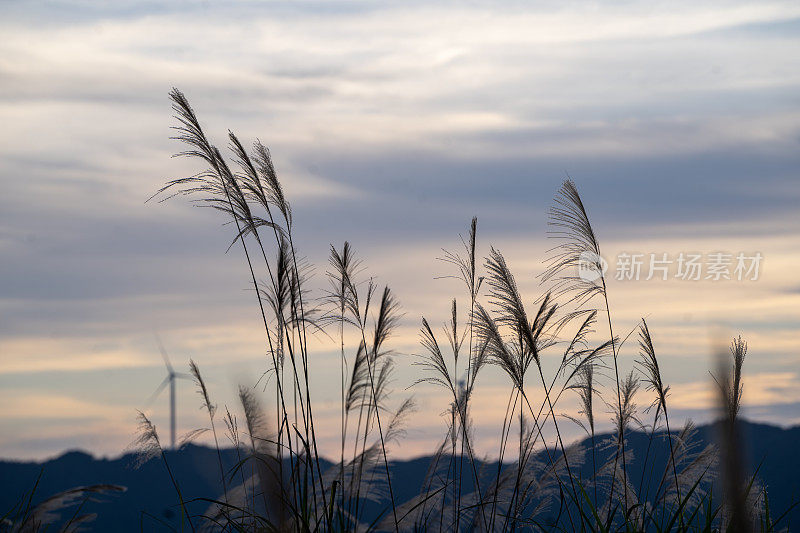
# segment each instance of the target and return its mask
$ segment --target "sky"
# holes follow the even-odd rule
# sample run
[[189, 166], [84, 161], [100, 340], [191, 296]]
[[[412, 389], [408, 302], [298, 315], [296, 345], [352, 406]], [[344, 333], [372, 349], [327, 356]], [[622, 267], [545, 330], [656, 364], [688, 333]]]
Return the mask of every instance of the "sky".
[[[178, 2], [33, 2], [0, 4], [0, 457], [38, 460], [75, 447], [105, 456], [119, 455], [134, 438], [136, 413], [166, 374], [154, 335], [157, 331], [177, 368], [197, 360], [219, 405], [235, 406], [236, 385], [255, 383], [267, 365], [256, 306], [240, 251], [225, 251], [233, 235], [217, 214], [182, 201], [145, 202], [166, 180], [199, 172], [196, 161], [170, 157], [182, 147], [169, 137], [174, 123], [167, 93], [175, 86], [185, 92], [209, 135], [222, 147], [229, 128], [248, 144], [258, 138], [268, 146], [294, 211], [298, 251], [317, 267], [312, 287], [323, 287], [329, 245], [351, 242], [370, 276], [394, 289], [405, 315], [391, 345], [397, 353], [396, 398], [414, 393], [420, 408], [395, 456], [428, 454], [445, 433], [446, 395], [430, 386], [414, 386], [421, 316], [438, 325], [446, 319], [451, 297], [467, 298], [441, 254], [458, 248], [471, 218], [477, 215], [479, 252], [485, 256], [493, 245], [505, 255], [530, 306], [544, 291], [537, 276], [553, 243], [547, 236], [548, 209], [562, 181], [569, 175], [580, 189], [610, 268], [608, 294], [617, 331], [630, 332], [646, 317], [671, 390], [674, 416], [703, 421], [713, 416], [710, 378], [715, 342], [741, 334], [748, 342], [744, 400], [746, 417], [787, 425], [800, 423], [800, 215], [800, 6], [795, 2], [396, 2]], [[323, 448], [336, 442], [338, 388], [327, 377], [339, 369], [334, 345], [320, 338], [311, 359], [313, 392]], [[474, 413], [479, 450], [491, 453], [510, 385], [494, 368], [479, 382]], [[717, 252], [731, 254], [730, 280], [676, 278], [678, 256], [698, 253], [706, 265]], [[651, 254], [671, 260], [668, 279], [617, 279], [619, 254], [642, 254], [645, 275]], [[178, 382], [178, 427], [183, 432], [205, 424], [193, 383]], [[736, 255], [760, 256], [758, 280], [735, 279]], [[169, 421], [166, 394], [147, 409], [164, 435]], [[633, 368], [637, 343], [629, 342], [619, 354], [623, 369]], [[567, 397], [563, 409], [575, 413], [577, 403]]]

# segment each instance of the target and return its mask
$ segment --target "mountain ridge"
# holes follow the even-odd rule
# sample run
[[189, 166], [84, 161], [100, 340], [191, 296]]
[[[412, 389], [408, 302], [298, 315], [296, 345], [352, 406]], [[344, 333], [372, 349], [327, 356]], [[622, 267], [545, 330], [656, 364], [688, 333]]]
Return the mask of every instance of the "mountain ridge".
[[[160, 523], [178, 523], [177, 499], [174, 488], [160, 459], [155, 459], [135, 469], [136, 456], [132, 451], [115, 458], [96, 457], [82, 450], [68, 450], [53, 458], [42, 462], [28, 461], [0, 460], [0, 517], [37, 484], [33, 502], [38, 502], [56, 493], [76, 486], [106, 483], [128, 487], [126, 493], [103, 498], [103, 502], [87, 502], [85, 512], [98, 513], [97, 519], [87, 526], [96, 531], [137, 531], [144, 527], [150, 530]], [[767, 487], [771, 506], [779, 515], [800, 497], [800, 456], [795, 449], [800, 442], [800, 425], [786, 428], [758, 422], [742, 421], [742, 438], [749, 472], [758, 468], [758, 478]], [[207, 446], [190, 444], [179, 451], [168, 450], [166, 454], [186, 500], [215, 497], [222, 493], [216, 450]], [[405, 501], [418, 493], [431, 459], [431, 455], [405, 460], [389, 460], [398, 502]], [[630, 431], [627, 439], [636, 459], [643, 458], [648, 435], [639, 431]], [[714, 441], [716, 428], [714, 423], [697, 427], [697, 443], [703, 445]], [[648, 454], [650, 463], [666, 462], [665, 447], [655, 446]], [[226, 448], [221, 450], [226, 469], [237, 462], [236, 449]], [[791, 524], [800, 521], [800, 511], [796, 508], [790, 514]], [[630, 479], [640, 479], [635, 460]], [[200, 514], [208, 503], [194, 504], [194, 511]], [[583, 465], [583, 475], [591, 472], [588, 462]], [[596, 435], [596, 442], [602, 441], [609, 433]], [[333, 464], [326, 459], [321, 467], [327, 468]], [[497, 466], [497, 462], [487, 461], [484, 466]], [[589, 447], [587, 438], [580, 442]]]

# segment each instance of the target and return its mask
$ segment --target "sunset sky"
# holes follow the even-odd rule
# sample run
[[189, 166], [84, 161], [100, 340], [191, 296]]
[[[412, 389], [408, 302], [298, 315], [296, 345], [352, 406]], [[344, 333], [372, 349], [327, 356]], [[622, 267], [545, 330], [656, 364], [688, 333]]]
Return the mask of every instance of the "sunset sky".
[[[175, 365], [185, 369], [190, 357], [198, 362], [218, 403], [233, 406], [237, 383], [255, 383], [267, 365], [257, 310], [240, 250], [225, 251], [233, 235], [219, 215], [178, 200], [144, 203], [166, 180], [199, 172], [197, 162], [170, 157], [182, 147], [169, 138], [174, 122], [167, 94], [174, 85], [186, 93], [210, 136], [223, 148], [228, 128], [248, 144], [257, 138], [268, 145], [294, 211], [299, 252], [317, 267], [311, 286], [323, 287], [329, 245], [349, 240], [376, 281], [392, 286], [406, 314], [391, 346], [398, 352], [397, 398], [413, 392], [421, 407], [397, 456], [427, 454], [445, 431], [446, 396], [426, 385], [405, 390], [415, 379], [420, 317], [442, 324], [452, 296], [466, 302], [466, 293], [440, 258], [443, 249], [457, 249], [473, 215], [477, 216], [480, 253], [494, 246], [505, 254], [531, 307], [544, 289], [538, 280], [548, 248], [547, 210], [563, 179], [570, 175], [579, 187], [609, 263], [611, 312], [623, 336], [646, 317], [671, 388], [675, 416], [703, 421], [712, 417], [711, 377], [714, 343], [741, 334], [750, 344], [745, 370], [745, 416], [784, 425], [800, 423], [800, 6], [797, 2], [540, 2], [535, 9], [524, 3], [454, 2], [273, 2], [90, 3], [0, 3], [0, 458], [43, 458], [74, 447], [113, 457], [133, 439], [136, 412], [165, 375], [154, 332], [158, 332]], [[762, 255], [758, 280], [676, 280], [674, 263], [668, 280], [615, 280], [619, 253], [677, 256], [720, 252], [735, 255]], [[311, 360], [315, 398], [323, 443], [335, 443], [338, 363], [335, 344], [321, 338]], [[511, 385], [494, 369], [479, 382], [475, 416], [488, 453]], [[193, 384], [179, 382], [178, 425], [182, 432], [205, 424]], [[165, 394], [148, 411], [166, 435], [169, 411]], [[635, 338], [623, 347], [620, 364], [629, 370], [637, 351]]]

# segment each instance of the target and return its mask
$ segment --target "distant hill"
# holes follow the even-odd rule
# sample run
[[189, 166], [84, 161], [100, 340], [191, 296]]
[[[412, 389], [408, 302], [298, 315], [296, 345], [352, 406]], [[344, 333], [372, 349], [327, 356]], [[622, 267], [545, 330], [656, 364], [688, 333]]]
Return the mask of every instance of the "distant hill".
[[[41, 476], [33, 499], [35, 503], [53, 494], [75, 486], [103, 483], [127, 486], [126, 493], [103, 498], [103, 502], [88, 502], [81, 512], [97, 512], [99, 517], [88, 527], [95, 531], [137, 531], [167, 529], [155, 519], [177, 526], [178, 509], [177, 497], [161, 460], [153, 460], [138, 469], [133, 468], [134, 456], [127, 454], [115, 459], [97, 459], [83, 452], [72, 451], [42, 463], [30, 462], [0, 461], [0, 516], [13, 506], [23, 494], [31, 491], [41, 471]], [[744, 441], [751, 470], [761, 463], [758, 479], [768, 487], [771, 508], [779, 514], [800, 498], [800, 426], [786, 429], [764, 424], [742, 423]], [[219, 469], [215, 450], [201, 446], [190, 445], [182, 450], [168, 453], [168, 458], [187, 500], [200, 497], [213, 498], [222, 493], [218, 475]], [[398, 501], [404, 501], [418, 493], [430, 461], [429, 456], [418, 459], [392, 462], [393, 483]], [[646, 434], [632, 432], [627, 439], [636, 457], [643, 459], [647, 444]], [[713, 425], [698, 427], [698, 438], [701, 443], [713, 442], [715, 434]], [[236, 450], [225, 449], [222, 453], [225, 466], [236, 464]], [[651, 460], [664, 461], [668, 450], [663, 446], [650, 451]], [[796, 509], [791, 513], [791, 524], [800, 524], [800, 510]], [[631, 469], [631, 477], [635, 479], [641, 471], [640, 462]], [[197, 503], [193, 510], [200, 513], [207, 505]], [[584, 465], [584, 472], [589, 473], [590, 465]]]

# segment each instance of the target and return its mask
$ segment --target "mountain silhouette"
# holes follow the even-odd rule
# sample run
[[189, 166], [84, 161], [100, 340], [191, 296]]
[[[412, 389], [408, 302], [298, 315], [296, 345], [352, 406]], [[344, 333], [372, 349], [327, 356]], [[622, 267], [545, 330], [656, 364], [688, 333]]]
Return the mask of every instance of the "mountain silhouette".
[[[97, 513], [97, 518], [86, 526], [90, 531], [117, 531], [166, 530], [170, 527], [179, 528], [179, 500], [161, 459], [155, 459], [135, 469], [136, 456], [129, 453], [114, 459], [97, 458], [80, 451], [69, 451], [56, 458], [41, 462], [0, 461], [0, 517], [35, 488], [32, 503], [39, 502], [52, 495], [73, 487], [103, 483], [125, 486], [127, 491], [117, 495], [100, 497], [98, 501], [86, 501], [80, 513]], [[742, 421], [741, 430], [749, 473], [758, 470], [757, 479], [767, 488], [771, 512], [777, 517], [800, 498], [800, 426], [785, 429], [771, 425]], [[167, 457], [191, 513], [202, 514], [209, 505], [207, 501], [191, 501], [200, 498], [218, 498], [222, 494], [216, 450], [203, 446], [189, 445], [178, 451], [166, 451]], [[432, 458], [422, 457], [416, 459], [390, 462], [397, 502], [407, 501], [419, 493]], [[651, 449], [647, 454], [648, 434], [630, 431], [627, 444], [636, 457], [629, 469], [630, 480], [640, 480], [643, 457], [648, 456], [647, 464], [665, 465], [669, 454], [665, 439], [654, 439]], [[715, 425], [698, 426], [696, 439], [699, 447], [715, 441]], [[239, 460], [236, 449], [222, 449], [222, 457], [226, 468], [232, 468]], [[800, 523], [800, 509], [794, 508], [780, 526]], [[591, 463], [586, 461], [581, 472], [584, 477], [591, 474]], [[471, 490], [471, 476], [464, 475], [465, 490]], [[382, 509], [373, 504], [366, 511], [376, 515]], [[330, 467], [331, 462], [323, 462], [322, 469]], [[596, 436], [597, 443], [609, 435]], [[494, 463], [487, 465], [490, 471], [498, 466]], [[590, 445], [588, 438], [583, 443], [588, 449]], [[75, 511], [67, 509], [64, 514], [69, 515]]]

